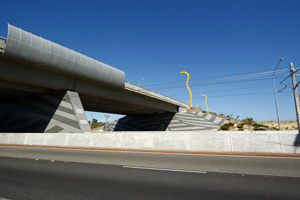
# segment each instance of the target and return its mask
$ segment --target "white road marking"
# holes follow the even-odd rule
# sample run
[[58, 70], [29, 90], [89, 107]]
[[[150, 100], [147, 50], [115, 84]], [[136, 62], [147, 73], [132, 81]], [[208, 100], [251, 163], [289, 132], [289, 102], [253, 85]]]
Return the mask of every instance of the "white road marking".
[[176, 172], [191, 173], [205, 174], [208, 172], [198, 171], [189, 171], [185, 170], [169, 169], [153, 168], [140, 167], [132, 166], [123, 166], [123, 168], [136, 169], [148, 170], [163, 171]]

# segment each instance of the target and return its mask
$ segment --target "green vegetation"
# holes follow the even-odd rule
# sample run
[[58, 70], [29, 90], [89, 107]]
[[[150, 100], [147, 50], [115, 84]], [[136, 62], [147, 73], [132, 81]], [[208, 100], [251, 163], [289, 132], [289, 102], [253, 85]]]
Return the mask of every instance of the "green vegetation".
[[254, 128], [253, 130], [258, 131], [265, 131], [267, 127], [268, 128], [270, 127], [260, 124], [255, 123], [253, 124]]
[[255, 128], [252, 130], [257, 131], [266, 131], [266, 129], [262, 128]]
[[253, 118], [246, 118], [246, 119], [250, 125], [251, 124], [254, 122]]
[[245, 124], [245, 123], [238, 125], [237, 128], [242, 129], [243, 129], [243, 128]]
[[[100, 127], [105, 126], [105, 123], [101, 122], [98, 122], [97, 119], [93, 118], [92, 121], [91, 127], [92, 129]], [[89, 122], [90, 124], [90, 121]]]
[[232, 123], [227, 123], [223, 125], [219, 128], [222, 130], [229, 130], [231, 126], [235, 125]]

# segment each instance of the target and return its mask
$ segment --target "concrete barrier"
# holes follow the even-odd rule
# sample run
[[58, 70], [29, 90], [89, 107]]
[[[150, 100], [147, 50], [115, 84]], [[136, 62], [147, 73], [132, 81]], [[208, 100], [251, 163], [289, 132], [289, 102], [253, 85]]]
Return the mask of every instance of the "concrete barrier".
[[253, 131], [237, 132], [229, 132], [221, 131], [217, 132], [201, 131], [173, 132], [171, 131], [167, 132], [163, 131], [161, 132], [114, 132], [92, 133], [22, 133], [0, 133], [0, 144], [38, 145], [55, 146], [86, 147], [111, 148], [130, 149], [153, 150], [184, 151], [199, 151], [222, 152], [251, 152], [274, 153], [300, 153], [300, 136], [297, 131], [273, 131], [257, 132]]

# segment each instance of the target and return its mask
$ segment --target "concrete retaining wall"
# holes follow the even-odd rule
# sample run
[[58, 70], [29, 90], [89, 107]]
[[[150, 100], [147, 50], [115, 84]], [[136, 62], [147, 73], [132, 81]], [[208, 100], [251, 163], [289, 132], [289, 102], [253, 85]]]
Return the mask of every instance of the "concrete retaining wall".
[[201, 151], [224, 152], [258, 152], [281, 153], [300, 153], [300, 136], [297, 131], [247, 132], [225, 132], [221, 131], [217, 132], [198, 131], [182, 132], [164, 132], [117, 132], [95, 133], [22, 133], [0, 133], [0, 144], [40, 145], [55, 146], [87, 147], [110, 148], [134, 149], [153, 150], [188, 151]]

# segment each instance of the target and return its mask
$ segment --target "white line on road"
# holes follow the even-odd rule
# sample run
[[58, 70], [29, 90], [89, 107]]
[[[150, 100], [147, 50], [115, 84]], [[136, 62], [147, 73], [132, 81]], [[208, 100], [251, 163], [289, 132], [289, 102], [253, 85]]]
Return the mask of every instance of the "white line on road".
[[194, 173], [205, 174], [208, 172], [196, 171], [188, 171], [184, 170], [168, 169], [152, 168], [139, 167], [133, 166], [123, 166], [123, 168], [136, 169], [149, 170], [162, 171], [177, 172], [190, 173]]

